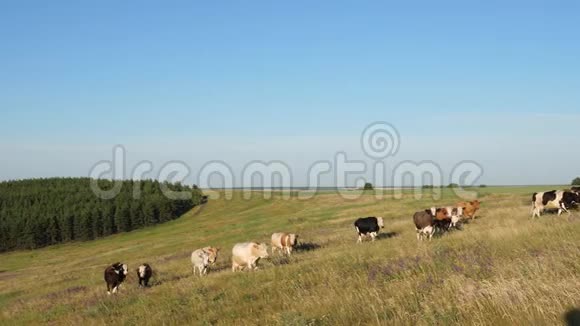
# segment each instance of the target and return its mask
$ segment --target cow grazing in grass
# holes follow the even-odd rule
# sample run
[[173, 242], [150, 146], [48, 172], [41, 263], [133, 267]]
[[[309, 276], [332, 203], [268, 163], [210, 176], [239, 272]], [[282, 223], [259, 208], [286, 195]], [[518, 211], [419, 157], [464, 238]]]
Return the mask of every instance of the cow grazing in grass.
[[208, 246], [200, 249], [198, 249], [192, 252], [191, 256], [192, 270], [195, 275], [196, 270], [199, 271], [200, 276], [207, 275], [210, 264], [214, 264], [217, 259], [218, 253], [220, 249]]
[[424, 237], [431, 239], [435, 230], [435, 220], [430, 210], [426, 210], [417, 212], [413, 216], [413, 220], [416, 227], [417, 237], [418, 240], [423, 240]]
[[576, 193], [579, 194], [580, 194], [580, 187], [571, 187], [571, 191]]
[[532, 197], [532, 218], [536, 216], [540, 217], [545, 208], [549, 207], [553, 207], [558, 208], [558, 217], [564, 211], [570, 214], [569, 209], [577, 205], [580, 201], [580, 196], [577, 192], [561, 190], [553, 190], [551, 191], [534, 193]]
[[279, 233], [275, 233], [271, 235], [272, 255], [276, 250], [280, 250], [284, 254], [290, 255], [292, 251], [294, 246], [296, 246], [298, 237], [296, 234]]
[[259, 260], [268, 257], [267, 245], [264, 243], [247, 242], [245, 243], [239, 243], [234, 246], [232, 250], [232, 271], [237, 271], [246, 268], [250, 270], [258, 269], [257, 264]]
[[354, 223], [355, 228], [358, 234], [358, 238], [357, 243], [362, 243], [362, 236], [370, 236], [373, 242], [374, 241], [379, 232], [380, 228], [384, 228], [384, 222], [382, 217], [366, 217], [364, 218], [358, 218]]
[[113, 293], [117, 293], [118, 290], [121, 284], [125, 279], [127, 275], [128, 271], [128, 266], [119, 262], [107, 267], [104, 272], [104, 278], [106, 282], [107, 286], [107, 293], [109, 294]]
[[475, 213], [479, 210], [481, 201], [477, 200], [472, 200], [474, 201], [461, 202], [457, 203], [457, 206], [463, 208], [463, 215], [466, 219], [469, 218], [470, 220], [475, 218]]
[[145, 263], [141, 265], [140, 265], [137, 270], [137, 274], [139, 281], [139, 287], [148, 287], [148, 284], [153, 272], [151, 267], [149, 264]]

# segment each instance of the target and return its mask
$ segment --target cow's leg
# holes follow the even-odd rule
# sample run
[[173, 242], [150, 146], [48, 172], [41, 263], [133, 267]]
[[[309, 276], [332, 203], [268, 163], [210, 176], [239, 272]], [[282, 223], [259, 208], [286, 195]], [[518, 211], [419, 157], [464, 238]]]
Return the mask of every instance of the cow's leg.
[[370, 233], [371, 239], [371, 241], [375, 241], [376, 236], [376, 232], [372, 232]]
[[357, 242], [358, 243], [362, 243], [362, 237], [360, 233], [359, 232], [359, 236]]
[[117, 291], [118, 285], [114, 285], [112, 292], [113, 294], [117, 293]]
[[532, 218], [535, 218], [537, 215], [539, 218], [539, 207], [535, 206], [534, 207], [532, 211]]
[[564, 211], [568, 213], [568, 215], [572, 215], [571, 214], [567, 208], [566, 207], [564, 202], [562, 202], [560, 203], [560, 207], [559, 211], [558, 216], [560, 215], [562, 211]]
[[110, 295], [111, 294], [110, 290], [111, 290], [110, 284], [108, 282], [107, 284], [107, 294]]

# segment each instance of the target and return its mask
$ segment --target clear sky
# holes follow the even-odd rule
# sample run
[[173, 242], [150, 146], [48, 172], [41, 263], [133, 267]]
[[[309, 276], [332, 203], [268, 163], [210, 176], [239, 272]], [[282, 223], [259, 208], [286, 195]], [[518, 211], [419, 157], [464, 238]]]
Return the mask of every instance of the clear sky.
[[9, 1], [0, 1], [0, 180], [52, 176], [87, 176], [94, 163], [110, 158], [114, 144], [125, 146], [130, 164], [149, 159], [157, 167], [170, 160], [184, 160], [192, 169], [192, 179], [205, 162], [222, 159], [238, 171], [251, 160], [281, 160], [292, 167], [296, 186], [306, 183], [305, 170], [316, 160], [332, 159], [335, 152], [344, 150], [350, 159], [364, 159], [359, 143], [362, 130], [373, 121], [388, 121], [398, 129], [401, 138], [400, 151], [392, 160], [434, 160], [446, 171], [461, 160], [476, 160], [485, 170], [479, 182], [491, 184], [544, 184], [567, 183], [580, 172], [580, 2], [576, 1], [351, 1]]

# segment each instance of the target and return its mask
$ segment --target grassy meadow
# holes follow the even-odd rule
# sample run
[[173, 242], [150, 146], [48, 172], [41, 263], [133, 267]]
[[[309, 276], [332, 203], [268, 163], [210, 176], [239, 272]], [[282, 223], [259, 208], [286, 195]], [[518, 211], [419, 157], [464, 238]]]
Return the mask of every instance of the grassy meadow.
[[[536, 187], [491, 187], [475, 189], [483, 203], [477, 220], [465, 225], [461, 231], [453, 231], [431, 241], [417, 242], [411, 214], [420, 209], [456, 203], [457, 199], [450, 190], [444, 188], [442, 198], [436, 201], [426, 193], [423, 199], [415, 200], [409, 191], [400, 200], [387, 195], [382, 199], [368, 193], [356, 199], [345, 199], [331, 191], [320, 193], [310, 200], [282, 199], [280, 192], [266, 200], [259, 191], [248, 201], [236, 190], [233, 200], [216, 199], [187, 213], [179, 219], [157, 226], [88, 242], [59, 245], [32, 251], [19, 251], [0, 254], [0, 324], [11, 325], [43, 323], [65, 325], [118, 324], [274, 325], [564, 325], [566, 312], [580, 308], [580, 212], [574, 211], [571, 216], [545, 215], [536, 220], [530, 220], [531, 192], [561, 187], [540, 186]], [[271, 233], [282, 231], [298, 233], [302, 246], [289, 258], [276, 255], [259, 262], [259, 271], [234, 273], [229, 269], [232, 244], [244, 241], [269, 241]], [[222, 247], [217, 263], [206, 277], [193, 276], [189, 259], [192, 250], [208, 245]], [[385, 228], [379, 240], [357, 245], [353, 222], [359, 216], [384, 216]], [[108, 296], [103, 278], [103, 268], [117, 260], [129, 264], [130, 274], [117, 296]], [[135, 268], [144, 261], [150, 263], [155, 271], [151, 288], [138, 289]]]

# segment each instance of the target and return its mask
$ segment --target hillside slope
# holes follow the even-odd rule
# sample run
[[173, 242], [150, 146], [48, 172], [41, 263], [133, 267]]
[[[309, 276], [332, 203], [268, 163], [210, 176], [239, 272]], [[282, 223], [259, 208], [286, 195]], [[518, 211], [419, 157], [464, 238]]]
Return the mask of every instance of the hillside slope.
[[[409, 194], [402, 200], [365, 195], [356, 200], [346, 200], [333, 193], [320, 194], [310, 200], [284, 200], [277, 196], [269, 200], [258, 198], [243, 200], [239, 192], [231, 202], [220, 198], [194, 209], [181, 218], [161, 225], [88, 242], [59, 245], [32, 251], [19, 251], [0, 255], [0, 322], [8, 324], [48, 322], [62, 324], [85, 323], [170, 324], [266, 325], [445, 324], [516, 324], [553, 325], [562, 322], [564, 314], [580, 305], [580, 214], [576, 211], [571, 217], [547, 215], [536, 221], [529, 220], [529, 193], [547, 188], [489, 188], [481, 189], [480, 199], [484, 202], [479, 219], [454, 232], [429, 242], [417, 243], [411, 217], [414, 211], [434, 204], [429, 197], [416, 202]], [[260, 262], [261, 269], [252, 273], [232, 273], [229, 269], [230, 250], [234, 243], [247, 240], [267, 241], [273, 231], [291, 231], [299, 234], [304, 248], [288, 259], [277, 256]], [[206, 278], [192, 277], [189, 256], [192, 250], [207, 245], [222, 247], [217, 264]], [[356, 236], [352, 223], [357, 216], [384, 216], [386, 225], [383, 236], [374, 243], [355, 244]], [[107, 296], [102, 275], [105, 266], [116, 261], [127, 262], [132, 272], [118, 296]], [[142, 262], [149, 262], [156, 272], [150, 289], [138, 289], [134, 269]], [[456, 199], [446, 190], [438, 205], [455, 203]]]
[[[45, 178], [0, 182], [0, 252], [19, 249], [34, 249], [55, 244], [76, 241], [88, 241], [109, 235], [138, 229], [172, 220], [180, 216], [202, 202], [202, 192], [196, 187], [191, 187], [177, 183], [160, 183], [155, 180], [118, 180], [114, 182], [103, 179], [77, 178]], [[172, 200], [164, 195], [164, 188], [183, 192], [185, 197], [179, 200]], [[110, 199], [101, 198], [94, 193], [92, 186], [102, 190], [109, 190], [118, 194]]]

